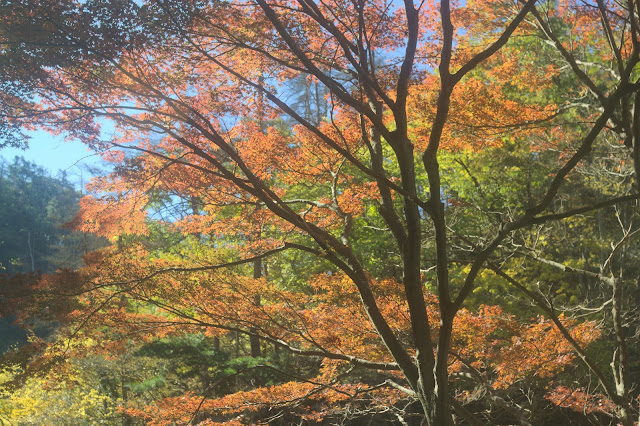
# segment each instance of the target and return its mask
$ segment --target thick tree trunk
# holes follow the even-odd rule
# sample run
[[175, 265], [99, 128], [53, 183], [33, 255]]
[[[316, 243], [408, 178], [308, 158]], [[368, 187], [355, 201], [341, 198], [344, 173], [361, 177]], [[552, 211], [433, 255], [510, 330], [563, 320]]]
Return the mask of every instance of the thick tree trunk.
[[[452, 411], [448, 396], [444, 397], [437, 386], [432, 387], [433, 379], [426, 381], [431, 383], [419, 383], [422, 389], [418, 398], [419, 399], [425, 414], [426, 425], [431, 426], [454, 426]], [[446, 390], [449, 386], [444, 386]]]
[[443, 323], [441, 326], [437, 351], [437, 355], [433, 364], [429, 365], [420, 366], [418, 370], [420, 375], [417, 386], [416, 394], [422, 405], [426, 420], [426, 424], [430, 426], [453, 426], [452, 406], [449, 393], [449, 379], [447, 357], [449, 351], [451, 336], [451, 323]]

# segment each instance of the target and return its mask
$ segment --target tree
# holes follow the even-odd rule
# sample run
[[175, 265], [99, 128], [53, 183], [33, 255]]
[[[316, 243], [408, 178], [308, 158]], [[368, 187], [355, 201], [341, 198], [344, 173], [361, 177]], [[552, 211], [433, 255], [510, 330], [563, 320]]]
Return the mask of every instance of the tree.
[[[473, 416], [453, 395], [450, 366], [457, 322], [484, 271], [489, 270], [533, 301], [589, 370], [617, 411], [612, 416], [628, 426], [637, 408], [630, 381], [623, 285], [628, 275], [615, 273], [612, 263], [635, 235], [633, 205], [639, 196], [628, 180], [605, 190], [584, 179], [595, 198], [562, 202], [575, 174], [599, 144], [624, 142], [629, 152], [612, 160], [619, 168], [631, 163], [636, 182], [639, 130], [637, 110], [638, 16], [634, 2], [467, 2], [463, 5], [377, 1], [213, 2], [164, 0], [152, 2], [9, 2], [3, 11], [8, 18], [2, 28], [3, 62], [22, 64], [3, 73], [2, 116], [7, 130], [39, 125], [82, 139], [94, 147], [112, 147], [109, 159], [118, 163], [115, 173], [92, 184], [100, 195], [84, 199], [77, 227], [121, 240], [120, 250], [98, 252], [81, 278], [44, 281], [39, 286], [64, 285], [72, 293], [102, 288], [102, 302], [84, 298], [90, 313], [80, 325], [97, 318], [121, 326], [131, 322], [102, 311], [124, 292], [179, 317], [183, 293], [195, 303], [201, 291], [214, 301], [222, 294], [236, 303], [227, 323], [215, 319], [201, 326], [254, 335], [296, 353], [349, 362], [359, 367], [400, 373], [384, 383], [418, 401], [428, 424], [453, 425], [453, 413], [474, 423]], [[577, 268], [530, 253], [538, 262], [611, 285], [610, 315], [615, 371], [612, 379], [584, 348], [592, 339], [579, 340], [550, 298], [528, 285], [513, 263], [523, 255], [517, 250], [535, 234], [535, 227], [626, 204], [630, 219], [622, 221], [622, 236], [594, 273], [594, 267]], [[352, 314], [360, 305], [366, 315], [368, 339], [346, 347], [313, 341], [313, 334], [283, 335], [270, 309], [291, 298], [294, 307], [301, 295], [240, 274], [215, 275], [223, 285], [214, 287], [203, 273], [297, 250], [332, 276], [327, 293], [347, 285], [351, 296], [341, 312]], [[463, 190], [440, 171], [448, 151], [475, 153], [515, 141], [524, 145], [521, 159], [539, 178], [523, 194], [505, 187], [490, 191], [487, 203], [468, 216], [484, 227], [480, 229], [454, 226], [455, 213], [465, 218]], [[234, 242], [238, 259], [226, 259], [217, 252], [198, 251], [158, 261], [121, 235], [148, 233], [143, 209], [155, 191], [203, 203], [203, 211], [172, 224], [179, 232], [196, 234], [204, 246], [220, 247], [218, 237]], [[327, 90], [327, 116], [319, 122], [286, 102], [285, 82], [302, 77]], [[371, 226], [384, 234], [385, 268], [370, 266]], [[274, 305], [242, 304], [245, 295], [258, 291], [271, 295]], [[111, 119], [118, 128], [113, 140], [101, 141], [100, 124], [102, 119]], [[399, 307], [395, 312], [385, 308], [383, 285], [391, 285]], [[462, 157], [458, 163], [481, 196], [484, 189]], [[428, 288], [432, 288], [437, 301], [437, 315], [430, 314]], [[550, 148], [558, 151], [553, 163], [539, 161]], [[399, 312], [407, 313], [406, 327], [396, 325]], [[381, 342], [384, 352], [361, 350]], [[274, 121], [267, 129], [255, 123], [264, 118]], [[516, 416], [523, 425], [529, 421], [520, 412]], [[301, 309], [284, 310], [295, 317]], [[550, 176], [539, 175], [547, 166]]]
[[77, 209], [77, 203], [80, 197], [71, 184], [64, 179], [51, 178], [42, 168], [17, 157], [12, 163], [1, 162], [0, 167], [0, 199], [2, 203], [0, 213], [2, 220], [0, 263], [5, 274], [36, 272], [53, 272], [57, 267], [74, 266], [72, 261], [77, 262], [78, 255], [72, 255], [65, 266], [63, 259], [57, 262], [52, 258], [61, 256], [64, 246], [71, 245], [64, 239], [69, 239], [70, 231], [62, 228], [63, 224], [73, 218]]
[[[60, 178], [51, 177], [45, 170], [19, 157], [11, 162], [0, 160], [0, 274], [13, 275], [17, 273], [47, 273], [63, 267], [70, 268], [80, 266], [82, 254], [100, 246], [100, 242], [85, 234], [74, 233], [70, 230], [63, 228], [64, 223], [70, 221], [77, 212], [80, 194], [64, 177]], [[0, 320], [2, 331], [2, 344], [0, 344], [0, 353], [4, 353], [10, 346], [19, 342], [26, 342], [26, 336], [23, 330], [11, 324], [14, 313], [9, 306]], [[48, 326], [40, 327], [39, 334], [47, 333]], [[1, 291], [5, 293], [11, 293], [13, 289], [3, 287]]]

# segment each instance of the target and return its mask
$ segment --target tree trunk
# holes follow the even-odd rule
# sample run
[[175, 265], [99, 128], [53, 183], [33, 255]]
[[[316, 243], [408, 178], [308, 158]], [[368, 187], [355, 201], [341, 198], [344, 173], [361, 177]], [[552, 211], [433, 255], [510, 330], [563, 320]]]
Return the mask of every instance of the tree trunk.
[[[256, 358], [261, 356], [261, 352], [260, 341], [257, 335], [254, 334], [258, 331], [254, 327], [250, 328], [250, 333], [251, 333], [249, 338], [250, 342], [251, 356]], [[254, 262], [253, 269], [253, 278], [258, 279], [262, 277], [262, 261], [259, 259]], [[255, 299], [256, 306], [260, 306], [260, 296], [256, 294]]]
[[[454, 424], [452, 413], [452, 407], [449, 392], [447, 360], [442, 360], [439, 362], [437, 358], [435, 367], [431, 368], [427, 367], [419, 368], [420, 373], [420, 377], [417, 385], [418, 389], [416, 393], [424, 411], [427, 425], [432, 426], [453, 426]], [[449, 352], [439, 348], [438, 353]], [[450, 341], [448, 337], [441, 340]], [[446, 329], [440, 331], [446, 334]]]

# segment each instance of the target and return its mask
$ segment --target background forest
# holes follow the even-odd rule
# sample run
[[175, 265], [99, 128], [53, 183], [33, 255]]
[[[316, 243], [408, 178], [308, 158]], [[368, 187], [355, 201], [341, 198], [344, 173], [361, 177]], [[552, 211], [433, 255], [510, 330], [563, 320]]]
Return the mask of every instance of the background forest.
[[[2, 159], [0, 165], [0, 271], [8, 276], [38, 272], [51, 273], [60, 268], [76, 268], [82, 265], [82, 255], [92, 249], [98, 247], [97, 239], [63, 229], [62, 224], [71, 221], [77, 212], [80, 193], [64, 178], [52, 178], [44, 169], [17, 157], [12, 162]], [[5, 353], [12, 345], [26, 343], [27, 333], [22, 329], [11, 322], [17, 318], [10, 317], [0, 319], [0, 352]], [[48, 328], [46, 324], [39, 324], [37, 328], [34, 322], [33, 327], [37, 329], [37, 334], [47, 334]]]
[[507, 1], [425, 2], [373, 0], [333, 1], [89, 1], [23, 0], [0, 3], [0, 142], [0, 146], [27, 146], [31, 130], [42, 129], [82, 141], [101, 155], [111, 172], [93, 178], [81, 194], [69, 184], [20, 159], [0, 164], [0, 313], [29, 330], [28, 341], [4, 348], [0, 364], [0, 424], [212, 424], [587, 425], [636, 425], [640, 417], [639, 291], [640, 259], [638, 212], [640, 164], [640, 6], [632, 1]]

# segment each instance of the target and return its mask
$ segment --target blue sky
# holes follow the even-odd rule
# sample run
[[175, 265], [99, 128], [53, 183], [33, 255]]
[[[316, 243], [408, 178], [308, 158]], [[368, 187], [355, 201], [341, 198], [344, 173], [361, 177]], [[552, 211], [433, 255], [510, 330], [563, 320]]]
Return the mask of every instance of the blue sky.
[[91, 175], [87, 167], [100, 165], [100, 157], [89, 150], [87, 146], [77, 141], [64, 142], [62, 137], [56, 137], [44, 131], [37, 131], [32, 134], [28, 149], [24, 150], [13, 148], [0, 148], [0, 157], [11, 162], [15, 156], [20, 156], [48, 170], [52, 176], [60, 176], [62, 172], [66, 172], [68, 180], [80, 188], [81, 183], [86, 183]]

